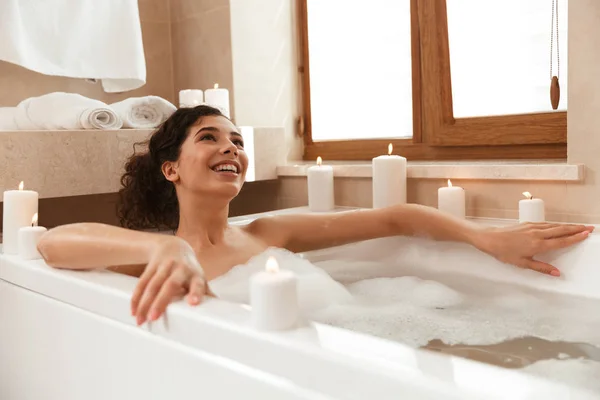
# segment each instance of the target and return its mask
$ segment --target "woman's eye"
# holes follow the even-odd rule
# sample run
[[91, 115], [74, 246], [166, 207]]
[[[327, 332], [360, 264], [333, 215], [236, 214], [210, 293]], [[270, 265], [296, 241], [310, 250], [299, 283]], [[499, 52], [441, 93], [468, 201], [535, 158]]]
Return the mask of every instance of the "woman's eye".
[[243, 141], [239, 140], [234, 140], [233, 143], [237, 146], [243, 148], [244, 146], [244, 145]]
[[205, 134], [200, 137], [200, 141], [211, 140], [216, 141], [216, 137], [212, 134]]

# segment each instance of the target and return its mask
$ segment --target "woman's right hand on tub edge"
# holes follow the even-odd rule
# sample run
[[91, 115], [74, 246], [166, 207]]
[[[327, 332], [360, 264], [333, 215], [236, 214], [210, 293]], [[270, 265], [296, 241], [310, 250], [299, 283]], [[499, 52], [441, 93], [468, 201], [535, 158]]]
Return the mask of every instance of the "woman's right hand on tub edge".
[[199, 263], [191, 246], [185, 241], [177, 237], [171, 236], [160, 242], [154, 249], [133, 293], [131, 303], [131, 314], [136, 317], [136, 321], [139, 326], [146, 321], [153, 321], [159, 318], [173, 299], [186, 295], [188, 304], [195, 305], [199, 304], [206, 291], [206, 284], [203, 270]]

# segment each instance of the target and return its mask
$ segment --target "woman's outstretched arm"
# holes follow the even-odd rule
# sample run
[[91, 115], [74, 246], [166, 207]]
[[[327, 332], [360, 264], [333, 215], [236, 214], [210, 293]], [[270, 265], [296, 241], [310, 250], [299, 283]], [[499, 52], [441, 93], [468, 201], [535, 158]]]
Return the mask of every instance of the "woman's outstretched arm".
[[196, 258], [195, 252], [187, 242], [178, 237], [130, 230], [112, 226], [94, 223], [79, 223], [59, 227], [49, 230], [41, 239], [37, 247], [47, 263], [56, 268], [81, 269], [110, 268], [118, 272], [140, 277], [131, 299], [131, 313], [137, 317], [137, 323], [141, 324], [147, 320], [155, 320], [163, 313], [169, 303], [173, 298], [187, 294], [188, 304], [195, 305], [199, 303], [206, 290], [204, 273]]
[[48, 264], [56, 268], [73, 269], [91, 269], [121, 266], [144, 266], [149, 262], [153, 249], [168, 238], [164, 235], [142, 232], [96, 223], [77, 223], [53, 228], [43, 235], [38, 245], [38, 250]]
[[333, 214], [285, 215], [257, 220], [247, 228], [272, 246], [284, 247], [292, 251], [307, 251], [382, 237], [395, 236], [417, 236], [443, 241], [453, 241], [467, 243], [495, 257], [504, 262], [556, 276], [560, 274], [555, 267], [533, 259], [536, 254], [556, 249], [570, 246], [585, 239], [594, 227], [579, 225], [537, 224], [525, 224], [502, 228], [486, 228], [465, 220], [452, 217], [433, 208], [414, 204], [407, 204], [382, 209], [353, 211]]

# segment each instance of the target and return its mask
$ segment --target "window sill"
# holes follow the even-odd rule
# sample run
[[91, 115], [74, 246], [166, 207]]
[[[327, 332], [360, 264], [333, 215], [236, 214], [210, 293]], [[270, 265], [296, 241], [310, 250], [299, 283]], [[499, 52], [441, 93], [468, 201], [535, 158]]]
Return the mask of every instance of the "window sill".
[[[474, 161], [466, 162], [424, 162], [414, 161], [408, 162], [407, 177], [415, 179], [448, 179], [495, 180], [559, 181], [583, 181], [585, 169], [584, 164], [570, 164], [559, 161], [539, 161], [484, 161], [478, 162]], [[372, 177], [372, 171], [371, 162], [346, 162], [340, 161], [326, 163], [333, 166], [334, 176], [339, 177], [366, 178]], [[299, 162], [299, 163], [277, 166], [277, 173], [278, 177], [287, 176], [306, 176], [307, 170], [315, 162]]]

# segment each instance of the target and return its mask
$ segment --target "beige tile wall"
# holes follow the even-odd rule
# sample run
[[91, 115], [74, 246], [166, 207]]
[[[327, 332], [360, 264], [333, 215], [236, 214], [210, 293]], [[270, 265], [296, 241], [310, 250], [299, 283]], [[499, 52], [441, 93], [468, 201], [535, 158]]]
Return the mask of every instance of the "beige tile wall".
[[[579, 201], [568, 198], [568, 192], [574, 190], [584, 190], [586, 185], [580, 184], [553, 182], [545, 182], [529, 183], [522, 181], [501, 181], [453, 180], [453, 185], [463, 187], [467, 194], [467, 214], [471, 216], [493, 218], [505, 218], [516, 219], [518, 215], [518, 201], [522, 199], [522, 192], [529, 191], [537, 197], [544, 199], [546, 204], [547, 220], [566, 222], [600, 223], [600, 215], [591, 204], [593, 201]], [[372, 207], [372, 183], [370, 178], [335, 178], [335, 200], [337, 205], [353, 207]], [[437, 192], [438, 188], [446, 185], [446, 181], [441, 179], [407, 179], [407, 202], [437, 207]], [[305, 177], [285, 177], [280, 179], [281, 183], [279, 195], [281, 207], [294, 207], [307, 205], [307, 186]]]
[[231, 41], [230, 10], [229, 0], [170, 0], [171, 28], [173, 52], [174, 86], [174, 96], [178, 97], [178, 92], [183, 89], [204, 89], [211, 88], [216, 83], [230, 91], [231, 116], [235, 118], [235, 102], [233, 84], [232, 50]]
[[170, 0], [139, 0], [139, 6], [147, 70], [147, 84], [137, 90], [119, 94], [108, 94], [103, 91], [100, 83], [92, 84], [80, 79], [48, 76], [34, 72], [13, 64], [0, 61], [0, 106], [13, 106], [26, 98], [56, 91], [74, 92], [109, 103], [118, 101], [130, 97], [149, 95], [157, 95], [174, 102], [173, 77], [171, 54], [171, 28], [168, 4]]

